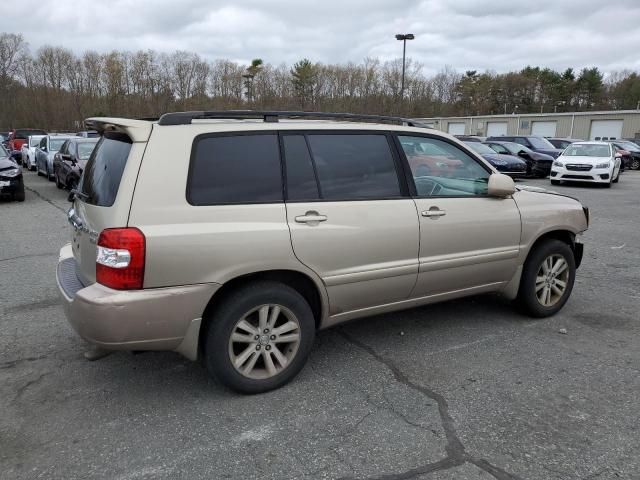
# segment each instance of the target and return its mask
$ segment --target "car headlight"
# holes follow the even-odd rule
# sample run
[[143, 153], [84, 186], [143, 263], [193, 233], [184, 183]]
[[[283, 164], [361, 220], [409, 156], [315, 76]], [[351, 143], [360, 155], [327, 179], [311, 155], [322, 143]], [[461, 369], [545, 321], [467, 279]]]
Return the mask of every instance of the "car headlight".
[[7, 177], [14, 177], [20, 174], [20, 170], [16, 168], [14, 169], [12, 169], [1, 172], [0, 175]]
[[609, 168], [611, 164], [610, 163], [608, 160], [607, 162], [601, 163], [596, 165], [595, 168], [598, 169]]
[[564, 167], [564, 166], [563, 162], [559, 161], [560, 160], [556, 160], [553, 162], [553, 166], [560, 167]]

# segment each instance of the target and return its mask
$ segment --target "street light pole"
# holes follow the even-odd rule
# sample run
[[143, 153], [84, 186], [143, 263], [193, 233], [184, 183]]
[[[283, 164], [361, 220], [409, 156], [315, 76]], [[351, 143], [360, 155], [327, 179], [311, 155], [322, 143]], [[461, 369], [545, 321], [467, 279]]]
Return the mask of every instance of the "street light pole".
[[401, 92], [401, 98], [404, 99], [405, 77], [406, 55], [406, 40], [412, 40], [415, 38], [414, 34], [398, 34], [394, 36], [398, 41], [403, 41], [403, 54], [402, 69]]

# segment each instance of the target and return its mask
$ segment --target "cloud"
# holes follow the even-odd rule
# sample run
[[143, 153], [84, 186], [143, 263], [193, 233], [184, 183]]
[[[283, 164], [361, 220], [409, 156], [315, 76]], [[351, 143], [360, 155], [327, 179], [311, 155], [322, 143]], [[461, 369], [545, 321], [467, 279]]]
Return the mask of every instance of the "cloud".
[[210, 60], [225, 58], [245, 62], [258, 57], [271, 64], [292, 63], [303, 57], [326, 63], [358, 62], [369, 56], [389, 60], [401, 56], [401, 44], [393, 38], [396, 33], [415, 33], [416, 39], [407, 44], [408, 56], [422, 65], [426, 74], [433, 74], [448, 64], [459, 70], [491, 70], [499, 72], [519, 69], [529, 64], [558, 69], [598, 66], [605, 71], [628, 69], [640, 70], [640, 57], [636, 54], [640, 43], [640, 2], [636, 0], [539, 0], [535, 1], [495, 0], [423, 0], [324, 0], [320, 2], [302, 2], [290, 0], [180, 0], [112, 0], [108, 2], [88, 2], [77, 0], [22, 0], [20, 8], [4, 9], [3, 30], [23, 34], [34, 50], [45, 44], [65, 46], [79, 53], [88, 49], [100, 51], [153, 49], [168, 52], [183, 50], [195, 52]]

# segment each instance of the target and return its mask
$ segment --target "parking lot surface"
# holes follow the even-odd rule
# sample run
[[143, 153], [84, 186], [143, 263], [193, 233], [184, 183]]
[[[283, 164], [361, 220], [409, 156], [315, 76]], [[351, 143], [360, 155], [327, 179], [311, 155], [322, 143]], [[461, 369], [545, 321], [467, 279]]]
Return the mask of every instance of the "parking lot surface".
[[[58, 297], [54, 273], [59, 249], [69, 238], [66, 193], [35, 174], [26, 172], [27, 200], [23, 203], [0, 203], [0, 479], [60, 478], [173, 479], [383, 478], [388, 479], [640, 479], [640, 203], [640, 172], [626, 172], [612, 189], [584, 186], [559, 186], [552, 189], [575, 196], [591, 209], [592, 226], [584, 236], [585, 254], [570, 301], [556, 317], [540, 320], [526, 319], [496, 295], [483, 296], [360, 320], [319, 334], [308, 365], [292, 383], [276, 391], [258, 396], [241, 396], [228, 391], [209, 379], [203, 367], [174, 353], [116, 353], [93, 363], [82, 358], [87, 347], [66, 322]], [[523, 183], [551, 188], [547, 179]]]

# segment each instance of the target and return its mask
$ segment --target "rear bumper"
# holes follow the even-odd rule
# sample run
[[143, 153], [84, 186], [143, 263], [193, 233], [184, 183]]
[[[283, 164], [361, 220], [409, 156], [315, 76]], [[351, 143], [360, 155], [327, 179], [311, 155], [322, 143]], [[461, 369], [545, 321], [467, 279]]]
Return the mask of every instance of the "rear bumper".
[[117, 350], [169, 350], [178, 351], [194, 361], [197, 357], [197, 341], [201, 317], [210, 299], [221, 285], [215, 284], [207, 284], [124, 291], [114, 290], [97, 283], [87, 286], [82, 285], [76, 274], [77, 265], [71, 251], [71, 246], [67, 245], [61, 249], [56, 278], [66, 317], [73, 328], [86, 341], [106, 349]]

